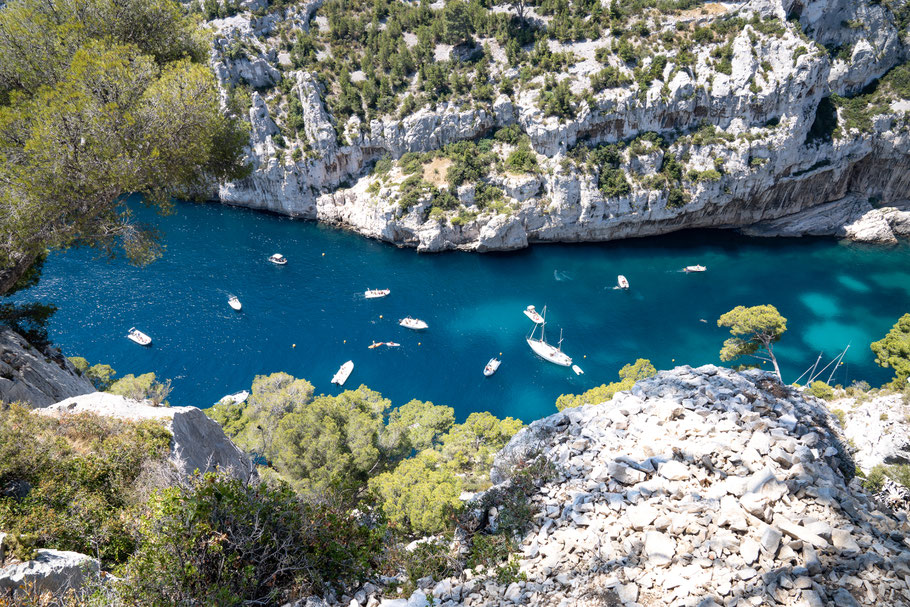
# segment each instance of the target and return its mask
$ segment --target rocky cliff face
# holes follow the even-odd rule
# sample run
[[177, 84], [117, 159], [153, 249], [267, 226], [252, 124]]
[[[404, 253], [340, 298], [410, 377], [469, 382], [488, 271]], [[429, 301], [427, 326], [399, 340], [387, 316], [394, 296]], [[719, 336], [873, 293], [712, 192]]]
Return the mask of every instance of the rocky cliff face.
[[69, 361], [57, 350], [40, 351], [15, 332], [8, 329], [0, 328], [0, 402], [23, 402], [35, 407], [44, 407], [69, 397], [95, 392], [93, 385], [79, 374]]
[[[275, 143], [288, 114], [279, 97], [267, 92], [252, 94], [250, 158], [255, 170], [248, 180], [222, 185], [218, 195], [222, 201], [345, 226], [368, 236], [432, 252], [455, 248], [481, 251], [524, 247], [528, 242], [606, 240], [663, 233], [689, 227], [743, 227], [758, 224], [754, 234], [833, 234], [886, 243], [905, 233], [910, 217], [905, 208], [878, 209], [905, 200], [910, 178], [909, 102], [898, 97], [864, 110], [874, 115], [869, 128], [851, 124], [846, 106], [831, 107], [829, 97], [854, 95], [904, 60], [907, 49], [893, 12], [903, 5], [866, 0], [757, 0], [708, 5], [702, 10], [683, 11], [656, 26], [665, 32], [707, 28], [732, 17], [759, 18], [737, 30], [726, 43], [701, 42], [686, 61], [676, 48], [659, 48], [669, 60], [653, 80], [609, 88], [574, 101], [574, 118], [547, 116], [539, 104], [542, 75], [519, 85], [517, 72], [500, 56], [491, 67], [491, 82], [516, 81], [516, 91], [487, 103], [442, 103], [397, 119], [388, 116], [365, 123], [355, 116], [341, 125], [327, 112], [320, 84], [308, 72], [291, 70], [275, 50], [278, 29], [304, 31], [318, 3], [260, 18], [243, 15], [219, 22], [212, 60], [225, 87], [244, 81], [261, 90], [280, 80], [302, 106], [303, 128], [295, 142]], [[452, 142], [478, 137], [513, 124], [528, 136], [541, 169], [531, 176], [504, 174], [486, 179], [505, 190], [505, 203], [491, 210], [462, 197], [461, 208], [431, 215], [428, 200], [404, 210], [399, 204], [396, 183], [379, 182], [369, 171], [376, 158], [437, 149]], [[631, 141], [646, 133], [661, 135], [661, 149], [624, 151], [620, 167], [631, 182], [630, 191], [616, 195], [598, 187], [599, 169], [583, 168], [572, 159], [575, 146]], [[573, 51], [577, 61], [560, 76], [581, 96], [603, 65], [594, 59], [597, 50], [617, 43], [606, 35], [595, 41], [549, 44], [554, 51]], [[684, 170], [675, 199], [662, 171], [670, 157], [682, 160]], [[259, 55], [231, 61], [224, 51], [229, 40], [246, 41]], [[834, 217], [812, 210], [828, 203], [846, 211]], [[719, 49], [730, 58], [727, 67], [717, 60]], [[795, 215], [789, 223], [767, 223]]]
[[779, 384], [771, 374], [755, 371], [740, 373], [712, 366], [665, 371], [604, 403], [568, 410], [535, 422], [518, 433], [497, 458], [492, 480], [507, 483], [511, 466], [529, 457], [546, 457], [558, 471], [530, 497], [538, 512], [530, 529], [521, 537], [520, 570], [528, 579], [500, 585], [489, 572], [468, 570], [460, 577], [434, 581], [408, 599], [363, 600], [357, 604], [397, 607], [426, 605], [431, 594], [435, 605], [672, 605], [676, 606], [743, 605], [910, 605], [910, 548], [905, 538], [909, 523], [867, 496], [851, 478], [854, 468], [837, 423], [822, 402]]
[[247, 455], [231, 442], [217, 423], [195, 407], [157, 407], [120, 396], [101, 392], [70, 398], [35, 412], [46, 415], [61, 415], [87, 413], [132, 420], [160, 420], [172, 434], [170, 460], [181, 474], [189, 476], [196, 471], [204, 472], [220, 470], [247, 481], [255, 472]]

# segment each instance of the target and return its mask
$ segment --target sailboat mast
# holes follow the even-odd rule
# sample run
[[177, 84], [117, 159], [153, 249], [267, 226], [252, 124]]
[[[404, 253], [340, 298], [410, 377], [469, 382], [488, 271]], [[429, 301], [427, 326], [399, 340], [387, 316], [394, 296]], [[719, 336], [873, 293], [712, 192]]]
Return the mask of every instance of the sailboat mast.
[[563, 331], [564, 330], [560, 329], [560, 338], [558, 344], [557, 350], [561, 351], [561, 346], [563, 339]]

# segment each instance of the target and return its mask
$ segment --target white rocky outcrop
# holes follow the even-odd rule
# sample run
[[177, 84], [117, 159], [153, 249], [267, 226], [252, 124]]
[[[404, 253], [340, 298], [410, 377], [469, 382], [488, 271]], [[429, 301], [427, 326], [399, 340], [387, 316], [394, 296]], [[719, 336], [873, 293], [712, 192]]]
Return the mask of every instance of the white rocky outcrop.
[[[434, 581], [434, 605], [645, 605], [704, 606], [737, 605], [904, 605], [910, 603], [910, 549], [904, 538], [910, 527], [906, 519], [878, 506], [851, 480], [854, 465], [842, 440], [837, 422], [822, 402], [780, 384], [771, 374], [755, 371], [740, 373], [710, 365], [698, 368], [680, 367], [641, 382], [606, 403], [570, 409], [535, 422], [519, 432], [497, 457], [492, 480], [506, 483], [511, 466], [530, 457], [544, 456], [554, 465], [557, 473], [530, 497], [538, 513], [520, 541], [520, 571], [528, 579], [502, 585], [487, 573], [467, 570], [462, 576]], [[382, 600], [381, 606], [405, 604]]]
[[[719, 4], [716, 12], [676, 17], [686, 27], [732, 16], [781, 18], [781, 31], [770, 36], [747, 24], [731, 41], [731, 74], [718, 70], [711, 45], [697, 46], [695, 65], [676, 65], [673, 49], [663, 74], [644, 92], [632, 87], [607, 89], [578, 104], [575, 118], [564, 120], [546, 116], [538, 106], [538, 90], [521, 86], [511, 98], [501, 95], [492, 103], [441, 103], [406, 116], [333, 124], [322, 99], [324, 92], [310, 74], [285, 71], [303, 107], [304, 135], [285, 149], [275, 148], [270, 138], [285, 111], [254, 97], [249, 156], [255, 170], [247, 180], [221, 185], [218, 196], [223, 202], [263, 209], [349, 228], [368, 236], [428, 251], [455, 249], [483, 251], [521, 247], [531, 242], [607, 240], [664, 233], [690, 227], [742, 227], [785, 218], [780, 225], [760, 224], [755, 233], [830, 234], [871, 242], [889, 242], [910, 232], [910, 214], [890, 206], [905, 199], [910, 181], [910, 136], [905, 127], [910, 105], [900, 101], [874, 121], [874, 129], [852, 131], [837, 139], [807, 140], [821, 101], [832, 94], [847, 95], [855, 93], [905, 59], [905, 47], [889, 5], [873, 0], [765, 0]], [[473, 214], [467, 221], [429, 218], [423, 204], [402, 212], [393, 196], [368, 190], [370, 178], [364, 176], [377, 158], [431, 150], [513, 124], [519, 125], [540, 157], [540, 173], [517, 183], [502, 183], [508, 207]], [[633, 183], [629, 196], [604, 199], [595, 177], [577, 167], [563, 168], [566, 152], [577, 143], [625, 142], [650, 131], [670, 140], [669, 153], [687, 159], [687, 168], [704, 172], [720, 160], [725, 170], [718, 181], [685, 181], [689, 203], [673, 208], [667, 207], [668, 192], [646, 186], [659, 169], [663, 155], [629, 157], [623, 166]], [[316, 2], [302, 9], [258, 18], [240, 16], [218, 21], [213, 63], [226, 87], [257, 61], [278, 64], [274, 33], [278, 23], [303, 30]], [[586, 58], [567, 70], [579, 92], [602, 65]], [[607, 34], [600, 40], [559, 45], [581, 58], [593, 57], [596, 48], [612, 42]], [[717, 128], [724, 138], [696, 144], [686, 138], [707, 123]], [[247, 56], [230, 63], [224, 53], [233, 40], [244, 40]], [[500, 60], [491, 67], [496, 80], [518, 75]], [[850, 48], [849, 61], [828, 50]], [[304, 151], [299, 162], [290, 160], [293, 149]], [[872, 195], [880, 204], [860, 207]]]
[[89, 381], [80, 375], [69, 361], [57, 350], [47, 349], [43, 352], [29, 344], [23, 337], [11, 330], [0, 327], [0, 402], [22, 402], [34, 407], [44, 407], [69, 397], [94, 392], [95, 388]]
[[[45, 549], [39, 549], [37, 558], [29, 561], [15, 563], [0, 567], [0, 598], [7, 594], [14, 601], [10, 604], [15, 605], [18, 599], [24, 599], [26, 591], [32, 597], [47, 593], [57, 596], [65, 594], [69, 590], [78, 590], [86, 580], [100, 573], [100, 565], [98, 560], [77, 552]], [[0, 532], [0, 539], [4, 536]]]
[[195, 471], [206, 472], [216, 470], [223, 471], [245, 480], [255, 473], [248, 457], [224, 433], [219, 424], [195, 407], [157, 407], [147, 403], [131, 400], [121, 396], [101, 392], [74, 397], [35, 411], [44, 415], [67, 415], [85, 413], [130, 420], [158, 420], [172, 433], [170, 460], [183, 475], [191, 475]]
[[857, 464], [864, 472], [868, 472], [877, 465], [886, 464], [910, 464], [910, 428], [906, 422], [910, 417], [910, 409], [900, 392], [875, 396], [859, 403], [855, 398], [846, 398], [837, 400], [830, 404], [832, 409], [838, 409], [844, 412], [844, 436], [851, 441], [855, 449], [853, 456]]

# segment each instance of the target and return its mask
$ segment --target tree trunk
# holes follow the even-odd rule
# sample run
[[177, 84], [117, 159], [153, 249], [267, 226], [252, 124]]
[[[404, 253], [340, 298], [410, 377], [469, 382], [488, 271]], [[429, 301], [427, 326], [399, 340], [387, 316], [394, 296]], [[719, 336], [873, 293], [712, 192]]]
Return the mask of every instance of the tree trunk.
[[0, 297], [11, 291], [20, 278], [29, 270], [38, 257], [38, 253], [27, 253], [23, 254], [14, 255], [13, 262], [10, 266], [6, 267], [0, 268]]
[[781, 374], [778, 363], [774, 354], [770, 341], [764, 346], [768, 352], [776, 373], [780, 382], [783, 383]]

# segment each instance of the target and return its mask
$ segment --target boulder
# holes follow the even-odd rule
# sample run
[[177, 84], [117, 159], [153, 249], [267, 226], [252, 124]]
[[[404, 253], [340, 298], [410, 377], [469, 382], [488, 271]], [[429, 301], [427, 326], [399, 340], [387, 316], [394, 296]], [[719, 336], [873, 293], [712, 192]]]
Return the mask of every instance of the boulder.
[[93, 575], [99, 575], [100, 565], [97, 560], [81, 553], [66, 551], [39, 549], [37, 559], [8, 565], [0, 569], [0, 595], [9, 592], [15, 597], [19, 589], [26, 588], [39, 594], [48, 592], [58, 596], [69, 590], [80, 588], [87, 578]]
[[85, 413], [137, 421], [142, 420], [158, 420], [172, 433], [170, 460], [180, 473], [191, 476], [196, 470], [203, 472], [218, 470], [226, 472], [247, 481], [255, 472], [248, 456], [225, 435], [220, 425], [195, 407], [156, 407], [148, 403], [131, 400], [121, 396], [102, 392], [70, 398], [45, 408], [36, 410], [39, 414], [56, 416]]
[[34, 407], [45, 407], [66, 398], [94, 392], [95, 388], [90, 381], [80, 375], [73, 366], [58, 350], [48, 349], [42, 352], [30, 344], [20, 335], [9, 329], [0, 327], [0, 402], [22, 402]]

